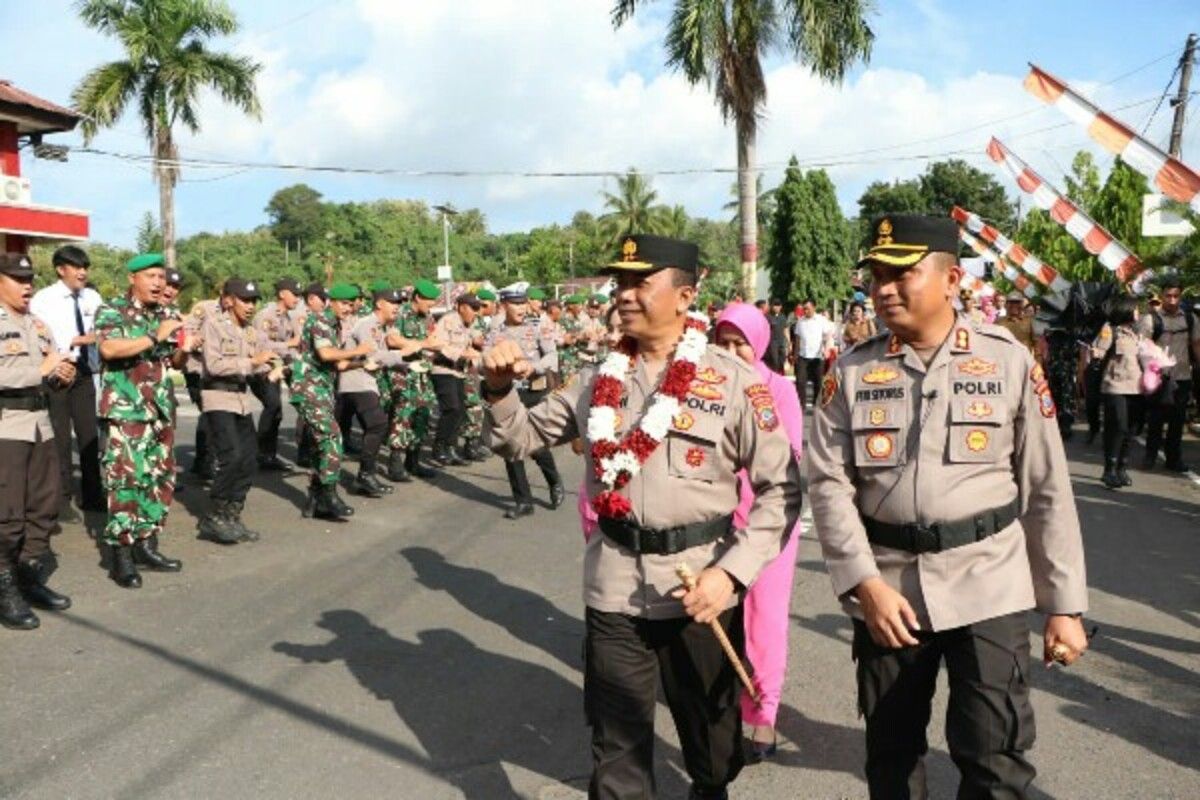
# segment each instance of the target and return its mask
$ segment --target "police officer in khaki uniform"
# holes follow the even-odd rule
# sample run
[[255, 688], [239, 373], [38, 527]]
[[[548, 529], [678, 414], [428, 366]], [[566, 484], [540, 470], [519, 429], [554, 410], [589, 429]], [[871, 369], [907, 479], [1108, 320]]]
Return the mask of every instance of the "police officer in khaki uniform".
[[[486, 335], [484, 349], [494, 347], [501, 341], [510, 341], [519, 348], [532, 368], [529, 375], [520, 380], [517, 387], [520, 399], [526, 406], [533, 406], [540, 402], [550, 390], [551, 375], [557, 368], [557, 350], [553, 339], [546, 336], [540, 322], [527, 320], [528, 303], [526, 283], [520, 282], [500, 289], [500, 298], [502, 309], [501, 322]], [[506, 459], [506, 470], [515, 504], [503, 514], [507, 520], [534, 514], [533, 499], [523, 457]], [[530, 454], [539, 467], [549, 487], [551, 508], [558, 508], [565, 500], [565, 489], [550, 449], [542, 448]]]
[[0, 624], [9, 629], [31, 630], [41, 624], [29, 604], [54, 612], [70, 608], [70, 599], [46, 586], [50, 558], [49, 537], [57, 528], [60, 481], [58, 459], [48, 410], [47, 389], [71, 386], [76, 374], [73, 364], [54, 348], [48, 326], [29, 314], [34, 273], [30, 259], [22, 254], [0, 252]]
[[[253, 326], [259, 333], [264, 347], [274, 353], [285, 365], [297, 355], [299, 344], [299, 328], [291, 314], [299, 306], [301, 289], [297, 281], [284, 277], [274, 283], [276, 302], [258, 312], [253, 319]], [[289, 468], [278, 456], [278, 438], [282, 417], [281, 382], [269, 380], [265, 374], [256, 374], [250, 378], [250, 388], [262, 406], [257, 428], [258, 469], [270, 471], [283, 471]]]
[[[203, 371], [203, 365], [198, 343], [196, 350], [187, 353], [183, 366], [184, 375], [187, 392], [193, 403], [201, 413], [195, 432], [193, 459], [190, 471], [202, 480], [211, 481], [215, 475], [215, 465], [208, 444], [208, 429], [203, 413], [201, 382]], [[206, 316], [217, 313], [222, 309], [222, 298], [197, 301], [184, 319], [184, 327], [185, 335], [192, 337], [198, 342]]]
[[1032, 356], [1037, 357], [1037, 347], [1033, 324], [1033, 318], [1024, 314], [1026, 299], [1020, 291], [1013, 291], [1007, 295], [1005, 304], [1006, 316], [998, 320], [996, 324], [1006, 329], [1021, 344], [1027, 348]]
[[227, 545], [257, 540], [259, 535], [245, 527], [241, 516], [255, 470], [256, 448], [248, 382], [257, 374], [278, 380], [279, 375], [268, 375], [270, 363], [279, 357], [269, 349], [252, 323], [255, 304], [260, 297], [257, 282], [231, 277], [225, 283], [222, 300], [226, 310], [207, 314], [202, 325], [200, 354], [202, 365], [201, 394], [204, 417], [216, 463], [216, 472], [210, 491], [212, 510], [198, 524], [199, 537]]
[[455, 444], [466, 420], [467, 406], [466, 370], [478, 360], [479, 352], [472, 346], [478, 333], [474, 328], [475, 320], [480, 308], [480, 302], [473, 293], [465, 292], [456, 299], [454, 311], [448, 312], [437, 321], [433, 334], [441, 344], [433, 357], [431, 379], [439, 406], [439, 415], [432, 455], [433, 462], [441, 467], [465, 465], [471, 461], [468, 457], [455, 451]]
[[[766, 387], [751, 366], [685, 331], [696, 292], [698, 249], [691, 243], [651, 236], [633, 236], [622, 245], [623, 260], [611, 266], [619, 282], [615, 295], [632, 358], [624, 358], [623, 380], [599, 381], [597, 368], [586, 367], [576, 379], [527, 410], [513, 387], [535, 373], [535, 361], [514, 340], [502, 340], [483, 354], [487, 407], [486, 420], [491, 446], [510, 460], [583, 436], [587, 453], [608, 449], [636, 429], [657, 435], [638, 472], [623, 482], [604, 484], [589, 465], [586, 490], [600, 516], [598, 533], [589, 540], [584, 558], [584, 598], [586, 606], [585, 705], [592, 732], [593, 771], [590, 798], [648, 798], [656, 794], [652, 764], [657, 687], [660, 680], [679, 735], [693, 798], [722, 798], [743, 765], [737, 680], [708, 623], [717, 619], [737, 649], [743, 646], [741, 596], [767, 562], [778, 555], [799, 514], [801, 498], [798, 468]], [[744, 529], [734, 530], [731, 517], [739, 501], [737, 472], [744, 468], [756, 495]], [[658, 394], [663, 376], [683, 397], [674, 416], [642, 415]], [[682, 562], [699, 576], [695, 590], [684, 592], [675, 571]], [[596, 386], [605, 386], [609, 407], [593, 412]], [[689, 363], [675, 356], [686, 350], [694, 355]]]
[[1029, 695], [1029, 634], [1026, 611], [1033, 607], [1045, 614], [1044, 661], [1070, 664], [1088, 647], [1080, 616], [1087, 606], [1083, 549], [1067, 464], [1055, 421], [1055, 408], [1043, 371], [1006, 330], [955, 314], [952, 304], [961, 276], [957, 227], [950, 219], [892, 214], [873, 222], [871, 249], [860, 265], [871, 270], [873, 304], [891, 333], [872, 338], [843, 355], [823, 384], [809, 456], [809, 483], [815, 524], [836, 594], [853, 619], [860, 709], [866, 720], [867, 778], [872, 798], [925, 798], [926, 728], [940, 664], [946, 662], [950, 688], [946, 732], [950, 753], [963, 775], [959, 798], [1023, 798], [1035, 771], [1024, 757], [1035, 737]]

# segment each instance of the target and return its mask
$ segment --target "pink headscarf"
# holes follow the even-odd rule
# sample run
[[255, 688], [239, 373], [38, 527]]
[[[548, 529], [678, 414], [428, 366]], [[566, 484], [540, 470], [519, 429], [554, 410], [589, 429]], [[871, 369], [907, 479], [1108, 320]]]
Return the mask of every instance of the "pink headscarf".
[[[803, 437], [803, 414], [795, 387], [791, 381], [770, 369], [762, 360], [770, 341], [770, 327], [766, 317], [756, 308], [744, 302], [727, 306], [715, 322], [717, 328], [724, 324], [729, 324], [741, 333], [753, 350], [755, 357], [754, 366], [771, 392], [777, 412], [797, 459], [801, 458]], [[754, 496], [743, 471], [740, 483], [740, 502], [735, 514], [735, 525], [741, 527], [745, 525], [749, 509], [753, 502]]]

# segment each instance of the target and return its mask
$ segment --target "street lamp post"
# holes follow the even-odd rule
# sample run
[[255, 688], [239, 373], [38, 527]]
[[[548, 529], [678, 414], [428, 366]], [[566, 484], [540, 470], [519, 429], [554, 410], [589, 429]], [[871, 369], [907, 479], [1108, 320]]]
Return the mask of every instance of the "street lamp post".
[[449, 291], [452, 280], [450, 270], [449, 247], [449, 218], [459, 213], [448, 203], [434, 206], [434, 210], [440, 211], [442, 215], [443, 239], [443, 252], [444, 256], [443, 265], [446, 270], [446, 277], [443, 281], [444, 304], [448, 307], [450, 302]]

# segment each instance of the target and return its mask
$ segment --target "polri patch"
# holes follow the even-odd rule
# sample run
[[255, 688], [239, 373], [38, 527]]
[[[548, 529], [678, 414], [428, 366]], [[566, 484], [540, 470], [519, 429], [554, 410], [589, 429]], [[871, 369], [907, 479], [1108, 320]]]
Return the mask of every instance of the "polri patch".
[[1039, 409], [1043, 417], [1048, 418], [1054, 418], [1056, 415], [1056, 406], [1047, 382], [1043, 382], [1036, 390], [1039, 404]]
[[832, 401], [838, 390], [840, 385], [840, 380], [835, 372], [829, 372], [823, 379], [820, 401], [822, 407], [826, 406]]
[[774, 406], [774, 400], [768, 387], [762, 383], [757, 383], [745, 388], [745, 394], [751, 404], [756, 426], [761, 430], [768, 432], [774, 431], [779, 425], [779, 419]]

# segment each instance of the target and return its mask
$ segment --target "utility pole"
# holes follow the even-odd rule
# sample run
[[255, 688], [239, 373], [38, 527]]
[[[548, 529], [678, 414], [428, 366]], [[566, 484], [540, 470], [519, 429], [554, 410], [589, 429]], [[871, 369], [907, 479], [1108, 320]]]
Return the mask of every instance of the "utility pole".
[[1175, 110], [1169, 145], [1169, 154], [1178, 159], [1181, 155], [1181, 144], [1188, 100], [1189, 88], [1192, 67], [1194, 62], [1197, 43], [1197, 34], [1189, 34], [1182, 59], [1179, 85], [1176, 97], [1170, 101]]

